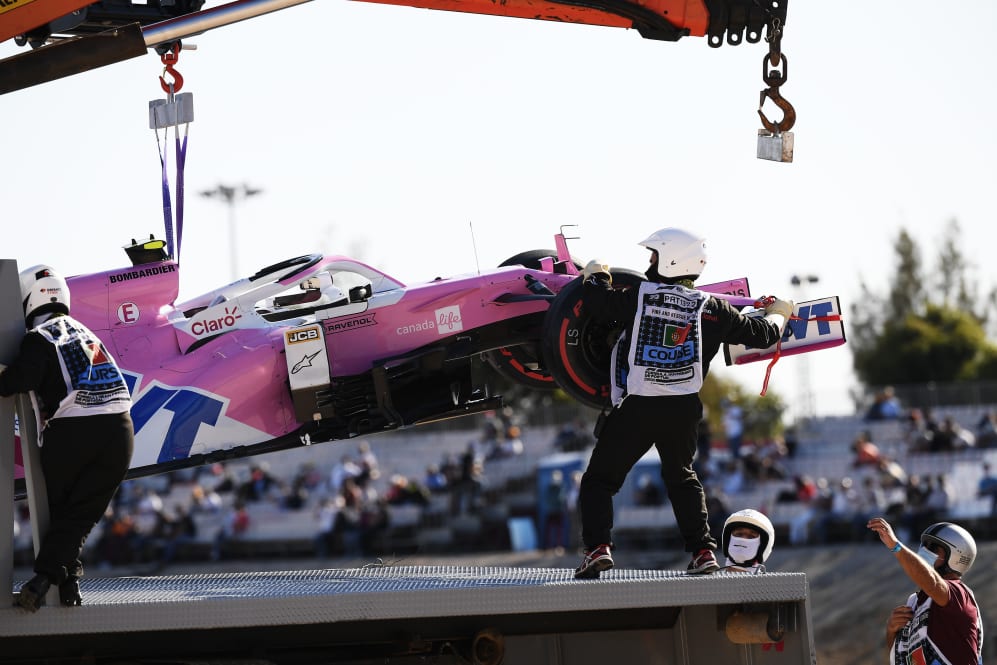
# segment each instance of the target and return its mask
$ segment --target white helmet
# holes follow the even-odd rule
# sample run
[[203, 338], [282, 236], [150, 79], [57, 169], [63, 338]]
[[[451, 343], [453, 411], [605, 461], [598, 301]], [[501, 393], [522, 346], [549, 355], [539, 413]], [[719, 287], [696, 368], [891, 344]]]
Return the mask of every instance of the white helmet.
[[952, 572], [961, 575], [968, 571], [976, 558], [977, 550], [975, 540], [967, 530], [955, 524], [946, 522], [940, 522], [930, 526], [922, 533], [920, 541], [922, 549], [929, 545], [939, 545], [943, 550], [943, 561], [942, 574]]
[[[722, 535], [722, 545], [723, 551], [727, 558], [739, 565], [761, 564], [765, 562], [774, 548], [775, 535], [774, 528], [769, 518], [757, 510], [751, 509], [743, 509], [732, 514], [728, 517], [724, 525]], [[759, 532], [761, 541], [757, 552], [754, 557], [746, 561], [738, 561], [728, 552], [733, 530], [739, 526], [746, 526]]]
[[26, 321], [37, 315], [52, 312], [61, 312], [68, 315], [70, 308], [70, 292], [66, 281], [49, 266], [45, 265], [36, 265], [20, 272], [20, 283], [24, 315]]
[[699, 276], [705, 267], [707, 260], [706, 248], [704, 239], [687, 231], [675, 228], [666, 228], [657, 231], [639, 244], [658, 253], [658, 260], [657, 271], [662, 277], [671, 278], [687, 276]]

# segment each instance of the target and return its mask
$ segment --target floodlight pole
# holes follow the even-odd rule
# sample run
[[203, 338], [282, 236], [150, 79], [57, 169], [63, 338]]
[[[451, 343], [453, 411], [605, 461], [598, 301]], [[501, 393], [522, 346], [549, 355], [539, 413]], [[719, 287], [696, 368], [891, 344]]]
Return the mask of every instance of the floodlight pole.
[[252, 188], [245, 184], [238, 186], [233, 186], [218, 184], [214, 189], [201, 191], [201, 195], [208, 198], [220, 198], [226, 205], [228, 209], [229, 239], [231, 277], [233, 282], [239, 279], [237, 255], [235, 203], [239, 200], [243, 200], [253, 196], [261, 194], [264, 190], [257, 188]]
[[[797, 359], [799, 391], [801, 403], [798, 409], [798, 418], [805, 421], [814, 418], [816, 414], [816, 399], [812, 389], [808, 354], [800, 354]], [[790, 277], [790, 282], [794, 289], [794, 296], [798, 303], [806, 298], [806, 285], [819, 283], [819, 277], [815, 275], [794, 275]]]

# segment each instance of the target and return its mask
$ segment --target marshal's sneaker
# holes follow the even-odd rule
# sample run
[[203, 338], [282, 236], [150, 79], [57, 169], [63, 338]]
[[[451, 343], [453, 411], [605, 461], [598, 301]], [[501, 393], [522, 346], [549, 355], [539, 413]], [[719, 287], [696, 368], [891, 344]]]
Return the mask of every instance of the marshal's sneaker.
[[597, 579], [602, 571], [612, 568], [615, 565], [610, 552], [610, 545], [603, 544], [589, 550], [585, 550], [583, 560], [575, 572], [575, 579]]
[[39, 574], [35, 576], [21, 587], [20, 591], [16, 600], [17, 604], [24, 609], [30, 612], [36, 612], [39, 608], [44, 603], [46, 595], [52, 584], [47, 577]]
[[712, 573], [720, 569], [713, 551], [705, 548], [698, 551], [694, 556], [688, 567], [688, 573], [703, 574]]
[[79, 581], [77, 578], [69, 578], [58, 586], [59, 591], [60, 601], [63, 606], [80, 606], [82, 603], [82, 598], [80, 590]]

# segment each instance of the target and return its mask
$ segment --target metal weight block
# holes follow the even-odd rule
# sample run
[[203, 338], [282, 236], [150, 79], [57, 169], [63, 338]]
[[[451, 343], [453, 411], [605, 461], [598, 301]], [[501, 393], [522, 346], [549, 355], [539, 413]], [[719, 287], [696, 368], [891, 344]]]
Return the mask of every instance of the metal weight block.
[[793, 132], [787, 131], [776, 134], [764, 129], [759, 129], [757, 141], [757, 158], [771, 161], [793, 163], [794, 137]]
[[166, 99], [153, 100], [149, 102], [149, 121], [150, 129], [158, 130], [192, 122], [194, 118], [192, 93], [181, 93], [173, 96], [173, 102]]

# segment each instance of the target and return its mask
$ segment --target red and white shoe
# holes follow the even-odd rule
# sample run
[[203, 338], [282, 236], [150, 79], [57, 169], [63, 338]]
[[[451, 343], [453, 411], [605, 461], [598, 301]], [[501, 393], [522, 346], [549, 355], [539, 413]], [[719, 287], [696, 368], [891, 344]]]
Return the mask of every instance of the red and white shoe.
[[688, 567], [688, 573], [705, 574], [712, 573], [720, 569], [713, 551], [705, 548], [698, 551], [694, 556]]
[[610, 550], [610, 545], [606, 544], [602, 544], [592, 549], [585, 550], [583, 561], [576, 570], [574, 575], [576, 579], [597, 579], [602, 571], [612, 568], [614, 565]]

